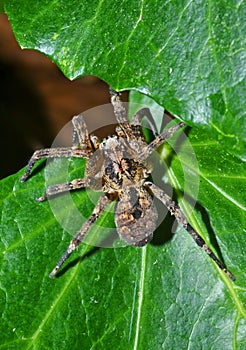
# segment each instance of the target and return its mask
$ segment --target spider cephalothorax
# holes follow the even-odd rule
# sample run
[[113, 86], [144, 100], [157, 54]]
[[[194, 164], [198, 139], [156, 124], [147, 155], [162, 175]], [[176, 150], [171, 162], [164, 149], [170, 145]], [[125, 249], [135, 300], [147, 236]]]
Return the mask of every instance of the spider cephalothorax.
[[48, 187], [44, 195], [36, 200], [40, 202], [58, 193], [88, 187], [103, 193], [89, 218], [71, 241], [67, 250], [49, 276], [54, 276], [60, 267], [73, 251], [83, 240], [90, 228], [103, 212], [105, 208], [112, 200], [116, 201], [115, 212], [115, 223], [118, 234], [129, 245], [140, 247], [144, 246], [151, 240], [156, 227], [157, 211], [153, 201], [154, 196], [158, 198], [176, 218], [177, 222], [185, 228], [199, 246], [214, 260], [218, 267], [226, 273], [230, 279], [234, 280], [233, 276], [208, 247], [203, 239], [192, 227], [187, 221], [179, 206], [161, 189], [148, 180], [152, 168], [148, 159], [152, 152], [160, 146], [163, 142], [185, 124], [180, 122], [160, 134], [153, 128], [155, 139], [148, 144], [143, 133], [141, 123], [143, 116], [147, 116], [152, 121], [150, 112], [145, 108], [134, 115], [131, 122], [127, 119], [126, 112], [117, 92], [110, 89], [112, 103], [118, 124], [115, 130], [115, 134], [104, 139], [100, 142], [94, 135], [89, 135], [85, 122], [81, 114], [72, 119], [74, 129], [73, 138], [73, 146], [69, 148], [58, 148], [44, 149], [34, 152], [27, 166], [25, 173], [20, 180], [25, 181], [29, 176], [32, 168], [36, 161], [41, 158], [70, 157], [86, 158], [86, 164], [85, 177], [62, 184], [55, 185]]
[[100, 151], [102, 159], [102, 163], [101, 174], [97, 174], [102, 177], [102, 191], [107, 192], [121, 191], [128, 186], [135, 186], [138, 184], [143, 184], [143, 182], [149, 175], [151, 171], [150, 165], [147, 164], [147, 162], [141, 162], [137, 160], [137, 152], [132, 148], [130, 143], [125, 139], [117, 135], [103, 141], [100, 145]]

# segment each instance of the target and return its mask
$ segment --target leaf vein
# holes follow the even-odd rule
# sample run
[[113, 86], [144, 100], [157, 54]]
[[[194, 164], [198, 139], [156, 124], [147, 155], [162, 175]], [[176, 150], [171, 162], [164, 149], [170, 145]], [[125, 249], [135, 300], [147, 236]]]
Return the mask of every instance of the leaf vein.
[[143, 305], [144, 289], [144, 285], [146, 273], [146, 256], [147, 250], [146, 246], [140, 249], [142, 249], [141, 269], [141, 272], [139, 282], [139, 290], [138, 295], [139, 299], [138, 300], [137, 315], [136, 328], [136, 332], [135, 336], [134, 345], [133, 349], [136, 350], [138, 349], [139, 338], [140, 332], [140, 326], [142, 310]]

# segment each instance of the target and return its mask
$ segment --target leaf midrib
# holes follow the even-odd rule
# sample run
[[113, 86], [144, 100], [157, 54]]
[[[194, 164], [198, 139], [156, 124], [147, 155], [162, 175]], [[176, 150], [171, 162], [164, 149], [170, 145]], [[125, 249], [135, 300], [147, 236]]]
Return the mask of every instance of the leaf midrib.
[[140, 328], [142, 309], [143, 305], [144, 289], [144, 285], [146, 274], [146, 262], [147, 250], [147, 246], [144, 246], [141, 251], [141, 271], [139, 281], [138, 303], [137, 312], [136, 330], [135, 333], [134, 345], [133, 349], [136, 350], [138, 349], [139, 338], [140, 332]]

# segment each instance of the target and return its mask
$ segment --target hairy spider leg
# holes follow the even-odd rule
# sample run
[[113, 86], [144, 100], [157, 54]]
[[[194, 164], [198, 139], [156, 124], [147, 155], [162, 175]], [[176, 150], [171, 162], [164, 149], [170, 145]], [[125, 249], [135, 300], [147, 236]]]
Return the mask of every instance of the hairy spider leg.
[[145, 107], [136, 112], [136, 113], [132, 118], [132, 122], [130, 123], [127, 117], [126, 111], [122, 102], [120, 99], [120, 95], [121, 94], [110, 88], [111, 102], [114, 109], [114, 113], [118, 122], [125, 133], [128, 139], [137, 139], [141, 138], [145, 142], [145, 138], [142, 129], [141, 123], [143, 118], [146, 116], [149, 123], [154, 136], [158, 135], [156, 124], [152, 115], [149, 108]]
[[81, 243], [84, 239], [91, 226], [95, 223], [98, 218], [102, 213], [107, 205], [111, 202], [111, 199], [105, 194], [103, 194], [100, 198], [88, 220], [86, 221], [82, 227], [71, 241], [66, 251], [48, 277], [52, 278], [56, 274], [58, 270], [63, 264], [71, 254]]
[[26, 170], [24, 174], [21, 178], [20, 181], [22, 182], [26, 181], [30, 174], [33, 167], [37, 161], [43, 158], [56, 158], [69, 157], [88, 158], [89, 154], [86, 151], [76, 147], [70, 148], [62, 147], [58, 147], [60, 148], [51, 148], [43, 149], [35, 151], [28, 163]]
[[72, 119], [73, 127], [73, 147], [67, 147], [47, 148], [35, 151], [28, 163], [24, 174], [19, 181], [23, 182], [26, 181], [30, 175], [31, 171], [33, 167], [37, 161], [43, 158], [54, 158], [71, 157], [84, 158], [88, 158], [91, 153], [92, 155], [92, 146], [90, 142], [88, 133], [87, 128], [82, 115], [78, 115]]
[[150, 156], [152, 152], [158, 148], [164, 141], [172, 136], [176, 131], [186, 125], [182, 122], [181, 122], [177, 124], [164, 131], [155, 138], [151, 143], [147, 145], [143, 151], [137, 156], [137, 160], [140, 161], [144, 160]]
[[109, 86], [109, 91], [111, 99], [111, 102], [113, 106], [114, 112], [118, 123], [121, 124], [129, 124], [129, 121], [126, 114], [126, 111], [120, 98], [121, 93], [114, 90], [110, 87]]
[[158, 198], [167, 208], [172, 215], [174, 215], [178, 223], [179, 224], [184, 227], [186, 231], [190, 234], [195, 241], [197, 245], [203, 249], [216, 264], [233, 282], [236, 278], [228, 271], [224, 265], [215, 255], [207, 245], [203, 238], [198, 234], [188, 222], [185, 216], [182, 212], [179, 206], [162, 190], [157, 186], [150, 182], [145, 182], [144, 186], [150, 189], [154, 196]]
[[155, 121], [153, 117], [149, 108], [145, 107], [146, 108], [143, 108], [138, 111], [133, 115], [131, 125], [133, 132], [136, 138], [140, 138], [141, 137], [145, 142], [145, 138], [142, 129], [142, 121], [144, 117], [146, 117], [149, 123], [151, 129], [155, 137], [159, 135]]
[[94, 150], [98, 149], [100, 144], [97, 136], [93, 134], [89, 134], [85, 121], [82, 114], [73, 117], [72, 121], [73, 125], [73, 146], [78, 146], [82, 149], [84, 149], [90, 152]]
[[90, 186], [90, 180], [87, 178], [78, 178], [66, 183], [58, 184], [50, 186], [47, 188], [45, 193], [43, 196], [36, 199], [37, 202], [41, 202], [47, 200], [48, 198], [61, 193], [79, 189]]
[[[89, 135], [87, 131], [87, 127], [82, 116], [83, 115], [79, 115], [74, 117], [72, 121], [74, 126], [73, 139], [73, 143], [74, 145], [79, 143], [83, 150], [87, 149], [87, 151], [92, 151], [92, 146], [95, 150], [99, 148], [99, 144], [98, 139], [95, 135]], [[36, 199], [37, 202], [41, 202], [47, 200], [48, 198], [63, 192], [80, 189], [85, 187], [89, 187], [91, 183], [90, 179], [86, 178], [79, 178], [68, 182], [60, 184], [56, 184], [48, 187], [44, 195]]]
[[73, 146], [80, 146], [81, 149], [92, 150], [91, 140], [90, 139], [88, 131], [87, 126], [83, 117], [82, 114], [80, 114], [78, 115], [73, 117], [72, 121], [73, 125], [73, 137], [72, 142]]
[[129, 139], [135, 138], [134, 134], [132, 130], [131, 125], [127, 117], [127, 114], [123, 104], [121, 100], [120, 99], [120, 94], [121, 93], [117, 92], [111, 88], [109, 88], [111, 98], [111, 102], [114, 110], [114, 112], [116, 119], [120, 126], [122, 130], [125, 134], [128, 140]]
[[99, 149], [100, 145], [100, 144], [99, 140], [97, 136], [93, 134], [90, 134], [90, 139], [94, 149], [95, 150]]

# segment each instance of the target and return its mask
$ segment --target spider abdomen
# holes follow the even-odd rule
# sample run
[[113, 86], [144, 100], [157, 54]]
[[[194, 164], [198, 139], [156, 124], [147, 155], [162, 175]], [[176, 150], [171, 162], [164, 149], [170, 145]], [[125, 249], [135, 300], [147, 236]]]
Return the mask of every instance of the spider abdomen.
[[138, 247], [141, 247], [145, 245], [152, 239], [153, 233], [156, 227], [157, 217], [158, 217], [157, 210], [149, 193], [142, 187], [126, 187], [125, 190], [120, 193], [115, 209], [115, 222], [119, 236], [128, 244]]

